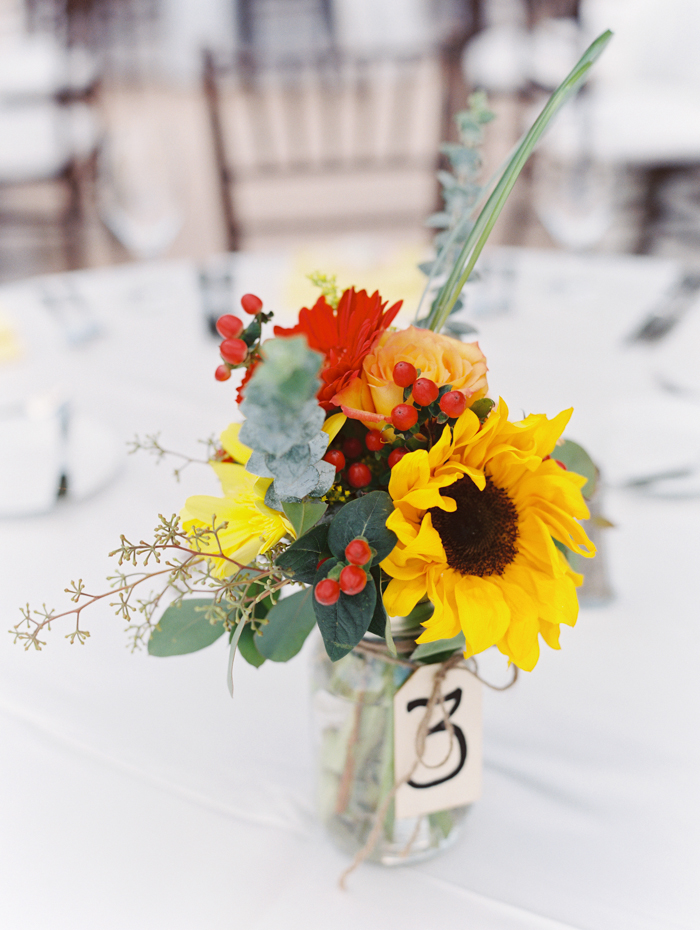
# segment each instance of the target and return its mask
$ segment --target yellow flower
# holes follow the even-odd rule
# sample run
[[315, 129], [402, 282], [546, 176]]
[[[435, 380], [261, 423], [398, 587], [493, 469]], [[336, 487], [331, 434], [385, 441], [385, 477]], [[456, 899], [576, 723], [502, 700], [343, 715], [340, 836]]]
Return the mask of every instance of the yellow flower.
[[486, 359], [477, 343], [467, 343], [427, 330], [411, 327], [400, 331], [383, 333], [364, 361], [361, 373], [332, 399], [349, 416], [363, 421], [369, 428], [380, 429], [389, 421], [392, 409], [403, 402], [403, 389], [393, 382], [393, 369], [398, 362], [407, 361], [420, 370], [420, 377], [432, 380], [440, 387], [450, 384], [453, 390], [462, 391], [472, 404], [487, 392]]
[[531, 671], [539, 657], [539, 633], [551, 648], [558, 648], [559, 624], [575, 625], [578, 609], [575, 587], [583, 578], [572, 571], [553, 539], [588, 557], [596, 551], [577, 520], [590, 516], [580, 490], [587, 479], [561, 468], [550, 456], [573, 411], [564, 411], [550, 421], [543, 415], [532, 415], [520, 422], [508, 423], [508, 410], [502, 399], [482, 426], [469, 409], [458, 419], [452, 432], [447, 425], [438, 441], [430, 450], [406, 454], [392, 470], [389, 489], [395, 508], [386, 525], [398, 535], [397, 546], [380, 565], [392, 578], [383, 597], [389, 615], [406, 615], [426, 596], [436, 607], [418, 642], [429, 642], [465, 633], [467, 658], [494, 645], [520, 668]]
[[[221, 553], [233, 562], [220, 557], [210, 559], [212, 575], [221, 578], [234, 573], [239, 569], [235, 562], [245, 565], [251, 564], [257, 556], [275, 546], [285, 536], [296, 537], [292, 526], [284, 513], [269, 508], [264, 502], [265, 494], [272, 480], [260, 478], [247, 472], [244, 466], [252, 451], [238, 440], [239, 424], [232, 424], [221, 435], [222, 446], [235, 463], [211, 462], [212, 466], [221, 482], [224, 498], [200, 495], [188, 498], [180, 515], [184, 529], [190, 536], [193, 546], [203, 553]], [[193, 531], [212, 527], [212, 519], [218, 526], [225, 521], [228, 525], [217, 533], [221, 550], [212, 534], [194, 540]]]

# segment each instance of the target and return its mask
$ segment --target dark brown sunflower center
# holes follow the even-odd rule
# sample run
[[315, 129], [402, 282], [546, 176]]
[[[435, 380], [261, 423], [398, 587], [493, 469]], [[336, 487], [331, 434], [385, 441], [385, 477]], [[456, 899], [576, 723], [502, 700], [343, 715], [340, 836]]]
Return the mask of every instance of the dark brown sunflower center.
[[478, 489], [470, 477], [464, 477], [442, 491], [442, 495], [456, 500], [457, 508], [455, 512], [447, 512], [436, 507], [429, 510], [433, 525], [439, 534], [446, 553], [448, 565], [462, 574], [482, 576], [501, 575], [517, 554], [518, 516], [516, 508], [506, 491], [494, 485], [488, 477], [483, 491]]

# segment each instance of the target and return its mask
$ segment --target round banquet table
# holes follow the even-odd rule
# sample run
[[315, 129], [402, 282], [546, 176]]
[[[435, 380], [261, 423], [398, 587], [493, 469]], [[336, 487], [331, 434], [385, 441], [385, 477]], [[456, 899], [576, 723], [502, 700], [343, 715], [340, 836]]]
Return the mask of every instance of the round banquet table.
[[[57, 621], [42, 652], [26, 652], [5, 633], [0, 642], [0, 925], [7, 930], [219, 930], [327, 930], [433, 930], [437, 927], [500, 930], [694, 930], [700, 926], [700, 725], [698, 579], [700, 498], [633, 494], [618, 484], [606, 490], [607, 562], [615, 599], [605, 607], [582, 609], [575, 629], [562, 628], [562, 651], [544, 649], [537, 668], [506, 693], [484, 692], [484, 788], [458, 844], [433, 861], [392, 870], [366, 864], [352, 875], [346, 893], [336, 883], [348, 860], [331, 845], [314, 818], [307, 679], [309, 644], [291, 663], [254, 668], [236, 660], [234, 701], [225, 687], [227, 649], [223, 639], [197, 654], [163, 659], [129, 653], [123, 621], [102, 601], [84, 617], [91, 636], [86, 645], [70, 645]], [[672, 405], [653, 380], [662, 347], [629, 345], [623, 340], [680, 272], [673, 262], [633, 257], [567, 256], [560, 253], [507, 250], [513, 278], [507, 311], [478, 320], [479, 340], [489, 360], [492, 396], [504, 395], [513, 413], [577, 408], [568, 435], [587, 443], [605, 469], [614, 446], [602, 426], [621, 401]], [[33, 328], [32, 339], [53, 347], [75, 409], [109, 427], [123, 448], [133, 436], [160, 432], [164, 446], [202, 456], [198, 441], [221, 431], [236, 414], [231, 387], [212, 380], [219, 353], [204, 324], [195, 265], [163, 262], [66, 275], [100, 325], [99, 337], [71, 348], [41, 303], [41, 278], [0, 287], [4, 313]], [[191, 493], [217, 493], [209, 469], [193, 465], [176, 482], [169, 463], [123, 452], [114, 480], [85, 500], [64, 499], [46, 515], [0, 520], [0, 601], [5, 630], [20, 620], [19, 605], [67, 607], [66, 584], [80, 576], [95, 594], [115, 567], [108, 556], [123, 532], [130, 540], [148, 539], [159, 513], [171, 515]], [[235, 290], [259, 293], [268, 309], [283, 306], [284, 254], [235, 255]], [[645, 436], [651, 446], [663, 440], [658, 420], [651, 416]], [[683, 321], [675, 338], [680, 351], [694, 336]]]

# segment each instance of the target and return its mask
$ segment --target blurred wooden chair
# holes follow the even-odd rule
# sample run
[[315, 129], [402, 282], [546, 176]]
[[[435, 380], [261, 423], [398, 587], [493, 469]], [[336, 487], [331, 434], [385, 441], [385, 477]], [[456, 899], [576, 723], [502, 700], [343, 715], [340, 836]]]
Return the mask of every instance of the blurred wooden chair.
[[313, 57], [264, 60], [246, 49], [234, 56], [219, 56], [209, 49], [203, 53], [203, 88], [211, 129], [212, 143], [228, 249], [239, 250], [247, 237], [259, 234], [368, 230], [422, 223], [435, 206], [435, 170], [439, 162], [439, 143], [451, 137], [453, 114], [467, 102], [459, 60], [465, 37], [460, 35], [440, 49], [410, 54], [353, 54], [334, 51]]
[[[98, 81], [96, 72], [85, 59], [74, 59], [49, 38], [36, 36], [4, 40], [0, 52], [0, 227], [19, 233], [30, 231], [45, 240], [47, 233], [57, 233], [66, 268], [82, 267], [84, 246], [82, 231], [85, 187], [94, 171], [100, 135], [93, 107]], [[33, 188], [50, 188], [38, 197]]]

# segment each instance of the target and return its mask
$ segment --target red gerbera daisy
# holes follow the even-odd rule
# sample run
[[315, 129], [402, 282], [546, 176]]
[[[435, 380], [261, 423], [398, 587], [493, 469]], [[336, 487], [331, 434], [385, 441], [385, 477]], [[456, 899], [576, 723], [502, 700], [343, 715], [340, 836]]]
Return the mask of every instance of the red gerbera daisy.
[[312, 309], [304, 308], [300, 311], [298, 324], [292, 328], [274, 327], [275, 336], [289, 336], [304, 335], [310, 348], [323, 353], [326, 358], [320, 375], [324, 383], [318, 395], [319, 404], [328, 411], [335, 408], [332, 399], [354, 376], [361, 368], [363, 360], [373, 347], [376, 337], [390, 326], [401, 307], [402, 301], [397, 302], [385, 312], [388, 301], [383, 302], [377, 291], [370, 298], [365, 290], [357, 292], [352, 288], [344, 291], [336, 310], [321, 296]]

